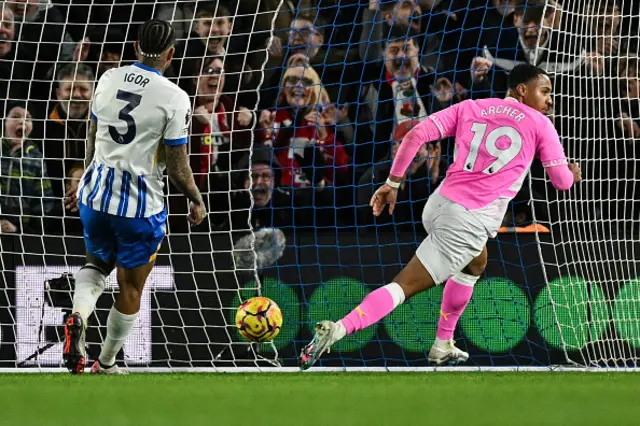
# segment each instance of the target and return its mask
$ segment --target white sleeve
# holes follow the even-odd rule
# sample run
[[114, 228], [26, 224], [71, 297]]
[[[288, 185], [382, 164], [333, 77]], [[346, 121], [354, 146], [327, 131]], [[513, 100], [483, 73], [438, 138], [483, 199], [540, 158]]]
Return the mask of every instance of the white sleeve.
[[168, 120], [165, 128], [164, 137], [164, 143], [167, 145], [179, 145], [188, 143], [188, 138], [192, 113], [191, 110], [191, 103], [187, 94], [181, 89], [177, 96], [175, 96], [168, 110]]
[[98, 81], [94, 89], [94, 92], [92, 98], [90, 109], [90, 118], [94, 120], [98, 120], [98, 117], [96, 113], [97, 109], [96, 99], [102, 86], [106, 83], [104, 83], [108, 78], [109, 73], [110, 69], [104, 73]]

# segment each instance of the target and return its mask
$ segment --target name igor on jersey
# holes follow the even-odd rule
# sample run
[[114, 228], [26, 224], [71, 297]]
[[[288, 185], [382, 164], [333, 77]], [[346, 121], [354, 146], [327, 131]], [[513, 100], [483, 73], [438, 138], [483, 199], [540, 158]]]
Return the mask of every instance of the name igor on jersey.
[[188, 95], [176, 85], [162, 76], [157, 70], [137, 63], [105, 72], [98, 82], [91, 109], [91, 118], [97, 121], [97, 129], [94, 158], [82, 177], [78, 192], [79, 201], [92, 209], [119, 216], [137, 218], [150, 217], [164, 210], [163, 177], [165, 163], [163, 145], [178, 145], [187, 143], [191, 116], [191, 107]]

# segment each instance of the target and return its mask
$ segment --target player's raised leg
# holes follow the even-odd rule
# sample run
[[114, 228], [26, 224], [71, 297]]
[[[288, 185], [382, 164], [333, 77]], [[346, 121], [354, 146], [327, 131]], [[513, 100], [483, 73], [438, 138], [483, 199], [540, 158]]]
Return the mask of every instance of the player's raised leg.
[[429, 362], [437, 365], [462, 363], [466, 361], [470, 355], [455, 346], [453, 339], [454, 332], [458, 321], [472, 297], [474, 286], [486, 267], [487, 259], [487, 251], [486, 246], [481, 254], [475, 258], [460, 272], [450, 277], [445, 284], [436, 338], [428, 356]]
[[[368, 294], [359, 306], [338, 322], [323, 321], [318, 324], [313, 340], [303, 349], [299, 361], [301, 369], [309, 369], [329, 347], [345, 336], [374, 324], [394, 310], [400, 304], [417, 294], [427, 290], [453, 276], [459, 276], [459, 281], [471, 282], [473, 275], [480, 276], [486, 263], [486, 250], [487, 232], [482, 223], [478, 218], [463, 207], [434, 192], [428, 201], [423, 212], [423, 223], [428, 234], [416, 251], [415, 255], [401, 272], [394, 278], [393, 282]], [[443, 362], [454, 360], [458, 362], [466, 360], [469, 355], [455, 347], [450, 335], [446, 344], [442, 346], [442, 352], [434, 353], [434, 357]], [[451, 286], [450, 295], [445, 300], [445, 308], [449, 309], [451, 305], [461, 315], [460, 304], [467, 304], [473, 290], [457, 291], [457, 286]], [[464, 268], [467, 272], [463, 280], [461, 272]], [[445, 332], [441, 336], [449, 336]]]
[[330, 346], [347, 335], [354, 333], [378, 322], [406, 300], [419, 293], [433, 287], [435, 283], [430, 273], [415, 255], [402, 271], [394, 278], [393, 282], [375, 290], [366, 296], [358, 306], [341, 320], [334, 322], [326, 320], [317, 324], [313, 340], [303, 349], [299, 360], [300, 368], [304, 370], [308, 369], [318, 360], [321, 355], [329, 350]]

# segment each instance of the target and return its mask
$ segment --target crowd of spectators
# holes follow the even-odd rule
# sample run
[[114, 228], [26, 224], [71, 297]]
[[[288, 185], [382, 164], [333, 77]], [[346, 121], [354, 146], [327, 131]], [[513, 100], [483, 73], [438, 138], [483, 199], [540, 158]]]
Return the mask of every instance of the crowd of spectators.
[[[177, 38], [175, 59], [164, 75], [181, 86], [194, 100], [189, 148], [192, 170], [208, 204], [210, 219], [194, 231], [224, 231], [269, 226], [287, 227], [378, 226], [378, 230], [419, 227], [422, 205], [443, 179], [455, 147], [452, 140], [437, 141], [421, 148], [401, 187], [396, 215], [374, 218], [367, 206], [371, 194], [386, 178], [400, 140], [412, 126], [434, 112], [463, 100], [505, 95], [508, 72], [519, 62], [533, 63], [550, 72], [555, 88], [554, 120], [570, 157], [581, 161], [588, 183], [578, 196], [621, 201], [633, 196], [616, 182], [637, 180], [639, 167], [633, 167], [635, 144], [640, 142], [640, 71], [637, 3], [624, 2], [624, 10], [614, 0], [566, 2], [558, 0], [262, 0], [122, 2], [106, 5], [24, 0], [0, 2], [0, 97], [2, 101], [2, 147], [0, 161], [0, 222], [2, 232], [73, 234], [82, 232], [77, 214], [65, 210], [62, 203], [64, 193], [77, 187], [82, 172], [89, 108], [96, 82], [106, 70], [136, 61], [133, 45], [139, 23], [153, 16], [173, 22]], [[536, 179], [516, 199], [504, 223], [521, 225], [533, 219], [529, 199], [551, 197], [543, 181]], [[168, 184], [169, 233], [188, 232], [186, 200]], [[601, 203], [595, 208], [602, 217], [621, 214], [613, 203]], [[540, 178], [542, 171], [534, 166], [532, 176]], [[549, 210], [535, 212], [544, 218]]]

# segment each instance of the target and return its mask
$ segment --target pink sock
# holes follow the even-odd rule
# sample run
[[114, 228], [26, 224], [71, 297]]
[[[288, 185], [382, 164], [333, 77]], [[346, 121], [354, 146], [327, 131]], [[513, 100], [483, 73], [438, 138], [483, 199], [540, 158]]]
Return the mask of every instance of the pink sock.
[[392, 283], [375, 290], [369, 294], [362, 300], [361, 304], [342, 319], [340, 321], [345, 328], [348, 335], [365, 328], [377, 322], [387, 315], [399, 305], [404, 302], [405, 296], [404, 292], [398, 283]]
[[452, 339], [457, 322], [464, 311], [472, 296], [474, 285], [478, 277], [462, 273], [459, 273], [449, 278], [445, 285], [438, 327], [436, 337], [442, 340], [448, 340]]

